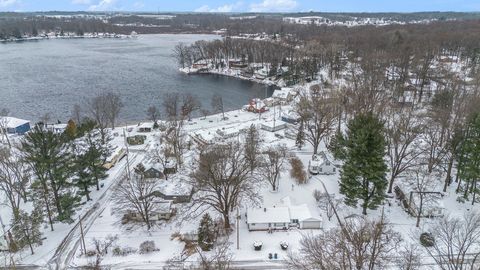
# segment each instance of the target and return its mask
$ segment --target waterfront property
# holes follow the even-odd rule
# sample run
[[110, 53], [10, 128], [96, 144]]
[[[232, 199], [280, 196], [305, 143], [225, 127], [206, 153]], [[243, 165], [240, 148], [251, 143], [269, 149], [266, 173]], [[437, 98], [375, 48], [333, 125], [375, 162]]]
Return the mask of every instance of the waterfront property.
[[22, 135], [29, 131], [31, 127], [30, 126], [30, 121], [12, 117], [8, 117], [6, 116], [4, 117], [0, 117], [0, 123], [2, 123], [1, 127], [6, 129], [7, 133], [12, 134], [18, 134]]

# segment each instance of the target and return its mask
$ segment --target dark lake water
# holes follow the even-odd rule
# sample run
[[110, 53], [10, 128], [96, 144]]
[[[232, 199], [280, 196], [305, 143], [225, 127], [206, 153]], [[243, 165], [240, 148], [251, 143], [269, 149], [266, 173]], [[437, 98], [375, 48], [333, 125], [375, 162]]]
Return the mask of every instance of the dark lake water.
[[43, 114], [50, 113], [52, 121], [59, 120], [63, 122], [70, 118], [73, 105], [77, 103], [82, 104], [85, 100], [105, 91], [112, 91], [120, 95], [125, 105], [119, 118], [124, 121], [136, 121], [146, 119], [146, 109], [151, 105], [157, 105], [160, 109], [162, 96], [168, 92], [191, 93], [199, 97], [204, 107], [209, 109], [211, 97], [216, 93], [223, 95], [225, 109], [236, 109], [247, 103], [250, 98], [271, 95], [273, 88], [251, 82], [214, 75], [186, 75], [179, 72], [172, 54], [173, 47], [179, 42], [190, 43], [202, 39], [214, 39], [218, 36], [204, 35], [144, 35], [134, 39], [85, 39], [32, 41], [19, 43], [0, 43], [0, 108], [8, 108], [12, 116], [37, 121]]

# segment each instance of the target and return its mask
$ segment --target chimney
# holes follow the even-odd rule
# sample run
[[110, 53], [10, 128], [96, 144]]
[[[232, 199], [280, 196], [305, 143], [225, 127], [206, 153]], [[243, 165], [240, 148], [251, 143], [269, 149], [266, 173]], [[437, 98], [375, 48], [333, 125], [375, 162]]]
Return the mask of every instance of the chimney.
[[266, 212], [266, 210], [268, 209], [264, 208], [264, 212]]

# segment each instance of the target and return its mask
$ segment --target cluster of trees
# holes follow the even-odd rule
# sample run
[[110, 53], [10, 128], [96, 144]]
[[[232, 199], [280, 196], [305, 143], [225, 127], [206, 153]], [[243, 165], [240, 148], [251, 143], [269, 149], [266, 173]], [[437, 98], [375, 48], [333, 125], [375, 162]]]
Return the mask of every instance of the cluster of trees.
[[[109, 133], [105, 130], [103, 121], [113, 124], [118, 114], [121, 102], [116, 94], [107, 93], [88, 100], [87, 105], [97, 104], [98, 99], [107, 101], [108, 96], [108, 103], [98, 108], [105, 112], [110, 111], [108, 118], [97, 118], [96, 107], [90, 106], [91, 112], [90, 117], [84, 117], [78, 122], [72, 119], [68, 122], [66, 130], [61, 133], [54, 132], [47, 122], [39, 122], [22, 139], [19, 144], [6, 144], [0, 150], [0, 190], [8, 200], [8, 205], [12, 211], [12, 218], [8, 235], [8, 241], [11, 251], [17, 251], [28, 245], [33, 253], [33, 246], [41, 243], [40, 227], [46, 220], [53, 232], [55, 222], [73, 222], [76, 209], [80, 204], [82, 199], [91, 200], [90, 189], [94, 187], [99, 190], [101, 181], [107, 177], [106, 170], [103, 165], [111, 152]], [[24, 211], [26, 203], [33, 206], [30, 212]], [[79, 118], [79, 111], [77, 106], [74, 110]], [[117, 101], [115, 106], [110, 104]]]
[[[384, 269], [389, 268], [414, 270], [423, 268], [425, 264], [424, 254], [428, 254], [434, 263], [440, 269], [477, 269], [480, 265], [478, 249], [478, 244], [480, 240], [480, 213], [472, 213], [462, 218], [445, 217], [436, 222], [432, 231], [432, 235], [435, 240], [432, 244], [424, 247], [425, 253], [422, 253], [422, 248], [414, 244], [410, 245], [406, 243], [399, 233], [393, 230], [391, 226], [383, 216], [378, 220], [371, 220], [360, 218], [352, 218], [345, 220], [339, 220], [339, 226], [322, 232], [317, 235], [305, 236], [300, 242], [300, 249], [298, 253], [290, 253], [287, 263], [290, 269], [318, 269], [322, 270], [333, 269], [348, 269], [352, 270], [369, 269]], [[418, 238], [411, 240], [418, 242]]]

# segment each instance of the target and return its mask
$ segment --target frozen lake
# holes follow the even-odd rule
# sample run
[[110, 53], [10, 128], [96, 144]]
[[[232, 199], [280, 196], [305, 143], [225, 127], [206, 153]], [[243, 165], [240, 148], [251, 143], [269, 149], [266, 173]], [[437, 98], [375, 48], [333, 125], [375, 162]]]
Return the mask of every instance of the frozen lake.
[[250, 98], [269, 96], [274, 89], [251, 82], [213, 75], [191, 76], [179, 73], [172, 52], [173, 47], [179, 42], [190, 43], [202, 39], [214, 39], [219, 37], [210, 35], [144, 35], [134, 39], [82, 39], [33, 41], [18, 43], [0, 43], [0, 108], [8, 107], [12, 116], [37, 121], [43, 114], [50, 113], [52, 121], [60, 120], [64, 122], [70, 118], [72, 108], [75, 103], [83, 104], [87, 99], [105, 91], [113, 91], [121, 96], [125, 105], [120, 116], [121, 120], [130, 121], [145, 120], [147, 108], [151, 105], [156, 105], [160, 108], [162, 95], [168, 92], [191, 93], [198, 96], [205, 108], [209, 109], [212, 95], [216, 93], [223, 95], [225, 109], [236, 109], [247, 103]]

